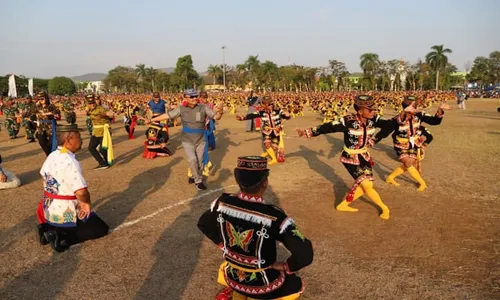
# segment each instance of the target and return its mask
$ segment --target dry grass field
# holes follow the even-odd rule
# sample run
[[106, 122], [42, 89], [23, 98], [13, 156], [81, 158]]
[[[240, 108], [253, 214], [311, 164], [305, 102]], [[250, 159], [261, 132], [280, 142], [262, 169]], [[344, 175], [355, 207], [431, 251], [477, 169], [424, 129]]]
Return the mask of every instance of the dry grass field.
[[[299, 273], [307, 284], [303, 299], [500, 299], [500, 115], [496, 110], [500, 105], [500, 100], [474, 99], [467, 101], [467, 111], [448, 110], [442, 125], [429, 128], [434, 136], [423, 163], [423, 173], [429, 187], [424, 193], [416, 192], [416, 182], [406, 175], [399, 178], [400, 187], [389, 186], [383, 180], [398, 164], [389, 138], [371, 151], [375, 161], [375, 187], [391, 210], [391, 220], [384, 221], [378, 217], [377, 208], [364, 197], [352, 204], [361, 210], [356, 213], [335, 212], [334, 205], [343, 198], [353, 181], [338, 159], [343, 145], [341, 134], [332, 134], [309, 140], [296, 138], [293, 128], [318, 125], [322, 119], [309, 112], [286, 123], [286, 163], [272, 166], [267, 201], [279, 205], [296, 220], [302, 231], [313, 242], [315, 257], [312, 265]], [[173, 157], [148, 160], [142, 158], [144, 126], [135, 133], [141, 138], [128, 141], [122, 123], [113, 124], [116, 164], [108, 170], [92, 171], [96, 164], [87, 149], [89, 135], [84, 131], [84, 149], [78, 154], [92, 197], [94, 209], [115, 231], [103, 239], [87, 242], [61, 254], [53, 253], [49, 246], [39, 246], [35, 234], [35, 209], [42, 193], [42, 181], [38, 173], [45, 157], [37, 143], [27, 144], [24, 138], [10, 140], [4, 127], [0, 133], [0, 152], [4, 159], [3, 167], [15, 172], [24, 184], [15, 190], [0, 190], [0, 299], [180, 299], [197, 300], [212, 299], [221, 288], [216, 282], [217, 268], [221, 261], [221, 253], [195, 228], [199, 216], [222, 191], [237, 192], [232, 173], [238, 156], [261, 154], [260, 134], [244, 132], [244, 124], [227, 115], [217, 125], [217, 149], [211, 153], [211, 160], [218, 168], [208, 180], [208, 190], [200, 193], [186, 182], [187, 163], [180, 145], [179, 128], [171, 129], [170, 149], [176, 149]], [[387, 108], [388, 117], [394, 113]]]

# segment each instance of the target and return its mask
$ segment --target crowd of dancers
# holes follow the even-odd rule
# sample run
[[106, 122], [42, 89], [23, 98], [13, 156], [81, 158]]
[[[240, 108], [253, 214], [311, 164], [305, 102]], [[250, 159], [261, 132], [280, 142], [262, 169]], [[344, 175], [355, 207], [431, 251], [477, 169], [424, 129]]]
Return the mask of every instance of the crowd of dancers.
[[[340, 159], [354, 181], [342, 202], [335, 208], [339, 212], [357, 212], [349, 205], [364, 194], [381, 208], [380, 217], [387, 221], [390, 217], [390, 210], [375, 189], [372, 168], [374, 163], [369, 149], [390, 135], [399, 163], [386, 179], [387, 183], [398, 186], [396, 178], [406, 172], [419, 184], [418, 191], [424, 191], [428, 186], [422, 176], [421, 166], [426, 147], [432, 142], [433, 136], [424, 124], [433, 126], [441, 124], [446, 110], [451, 108], [445, 101], [455, 100], [456, 94], [447, 92], [377, 92], [362, 94], [353, 92], [337, 93], [269, 93], [258, 95], [239, 93], [221, 93], [209, 94], [190, 89], [181, 94], [125, 95], [84, 95], [51, 99], [47, 93], [41, 91], [32, 99], [3, 100], [3, 112], [7, 131], [11, 139], [17, 138], [21, 126], [25, 127], [27, 143], [36, 139], [47, 158], [40, 171], [44, 184], [43, 196], [37, 209], [39, 242], [61, 252], [75, 244], [105, 236], [109, 230], [108, 225], [92, 211], [90, 195], [79, 163], [74, 154], [82, 148], [81, 128], [77, 124], [77, 112], [84, 112], [86, 128], [90, 136], [88, 149], [97, 163], [96, 170], [108, 169], [114, 162], [112, 127], [121, 127], [117, 124], [123, 118], [123, 127], [130, 139], [135, 139], [135, 128], [142, 123], [147, 127], [144, 140], [144, 158], [168, 157], [172, 154], [168, 147], [169, 127], [182, 126], [181, 140], [188, 164], [187, 181], [199, 190], [207, 189], [204, 178], [210, 175], [211, 164], [209, 153], [216, 149], [216, 121], [229, 114], [236, 120], [247, 122], [246, 131], [260, 131], [262, 138], [262, 155], [239, 157], [233, 174], [240, 188], [238, 194], [222, 194], [199, 219], [198, 228], [223, 251], [224, 260], [219, 270], [218, 282], [225, 286], [215, 299], [296, 299], [304, 292], [304, 283], [295, 273], [310, 264], [314, 258], [312, 244], [299, 229], [298, 224], [281, 209], [266, 203], [263, 197], [268, 185], [269, 166], [285, 162], [284, 127], [285, 120], [303, 116], [305, 110], [323, 115], [323, 123], [316, 126], [295, 129], [299, 137], [312, 138], [323, 134], [342, 133], [344, 144]], [[285, 262], [276, 261], [276, 241], [280, 241], [292, 254]], [[0, 167], [0, 187], [6, 188], [17, 177]], [[384, 119], [384, 109], [393, 109], [396, 116]], [[433, 105], [438, 106], [434, 114], [427, 113]], [[242, 106], [246, 114], [235, 113]]]

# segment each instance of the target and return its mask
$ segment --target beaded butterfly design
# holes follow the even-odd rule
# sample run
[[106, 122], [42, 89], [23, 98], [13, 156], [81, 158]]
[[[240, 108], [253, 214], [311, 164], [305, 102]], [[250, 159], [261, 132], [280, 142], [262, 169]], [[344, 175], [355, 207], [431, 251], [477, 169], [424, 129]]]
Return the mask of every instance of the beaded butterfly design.
[[253, 229], [240, 232], [237, 231], [232, 224], [226, 221], [226, 230], [228, 234], [230, 247], [237, 246], [244, 250], [244, 251], [248, 251], [248, 246], [253, 236], [254, 231]]

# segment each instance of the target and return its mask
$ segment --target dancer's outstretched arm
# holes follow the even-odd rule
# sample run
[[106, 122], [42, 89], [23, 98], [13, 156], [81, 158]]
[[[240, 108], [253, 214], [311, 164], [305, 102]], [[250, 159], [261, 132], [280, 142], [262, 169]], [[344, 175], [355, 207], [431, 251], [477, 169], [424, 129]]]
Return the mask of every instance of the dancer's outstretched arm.
[[309, 138], [317, 136], [323, 134], [339, 132], [346, 132], [349, 130], [348, 129], [345, 125], [344, 118], [339, 119], [341, 120], [325, 123], [317, 127], [304, 129], [296, 128], [297, 134], [298, 132], [299, 137], [305, 136]]

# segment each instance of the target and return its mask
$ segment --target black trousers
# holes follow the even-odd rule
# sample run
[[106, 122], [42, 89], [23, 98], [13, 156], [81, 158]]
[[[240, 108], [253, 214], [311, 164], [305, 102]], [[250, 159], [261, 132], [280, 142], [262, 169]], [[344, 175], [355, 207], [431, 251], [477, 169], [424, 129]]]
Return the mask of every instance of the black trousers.
[[[130, 133], [130, 124], [125, 124], [125, 128], [127, 133]], [[136, 132], [135, 131], [135, 127], [133, 131], [132, 133]]]
[[97, 239], [103, 237], [108, 234], [109, 226], [101, 219], [94, 213], [84, 222], [77, 218], [77, 227], [58, 227], [47, 224], [44, 224], [46, 232], [51, 230], [56, 231], [60, 239], [66, 241], [68, 246], [74, 245], [88, 240]]
[[[106, 165], [107, 163], [107, 151], [102, 149], [102, 145], [103, 137], [101, 137], [91, 136], [89, 143], [88, 149], [91, 154], [99, 164], [100, 165]], [[96, 150], [100, 145], [100, 151]]]
[[368, 176], [372, 177], [373, 175], [372, 166], [370, 162], [366, 160], [360, 154], [359, 157], [359, 165], [355, 165], [346, 163], [342, 163], [352, 177], [356, 180], [357, 179], [361, 176]]
[[[127, 121], [125, 124], [125, 126], [126, 132], [130, 134], [130, 127], [132, 123], [132, 121]], [[133, 131], [132, 133], [136, 132], [135, 131], [135, 127]]]
[[274, 299], [283, 297], [291, 295], [300, 292], [302, 289], [302, 284], [301, 278], [295, 275], [296, 274], [292, 274], [285, 277], [285, 281], [282, 286], [278, 289], [270, 293], [262, 295], [245, 294], [238, 291], [237, 292], [245, 295], [252, 298], [257, 299]]
[[171, 155], [171, 154], [170, 150], [166, 147], [162, 148], [148, 148], [148, 151], [153, 152], [155, 152], [161, 154], [166, 154]]
[[52, 139], [50, 135], [48, 135], [46, 131], [42, 131], [42, 132], [37, 134], [36, 137], [38, 141], [40, 146], [47, 156], [51, 153], [52, 147]]

